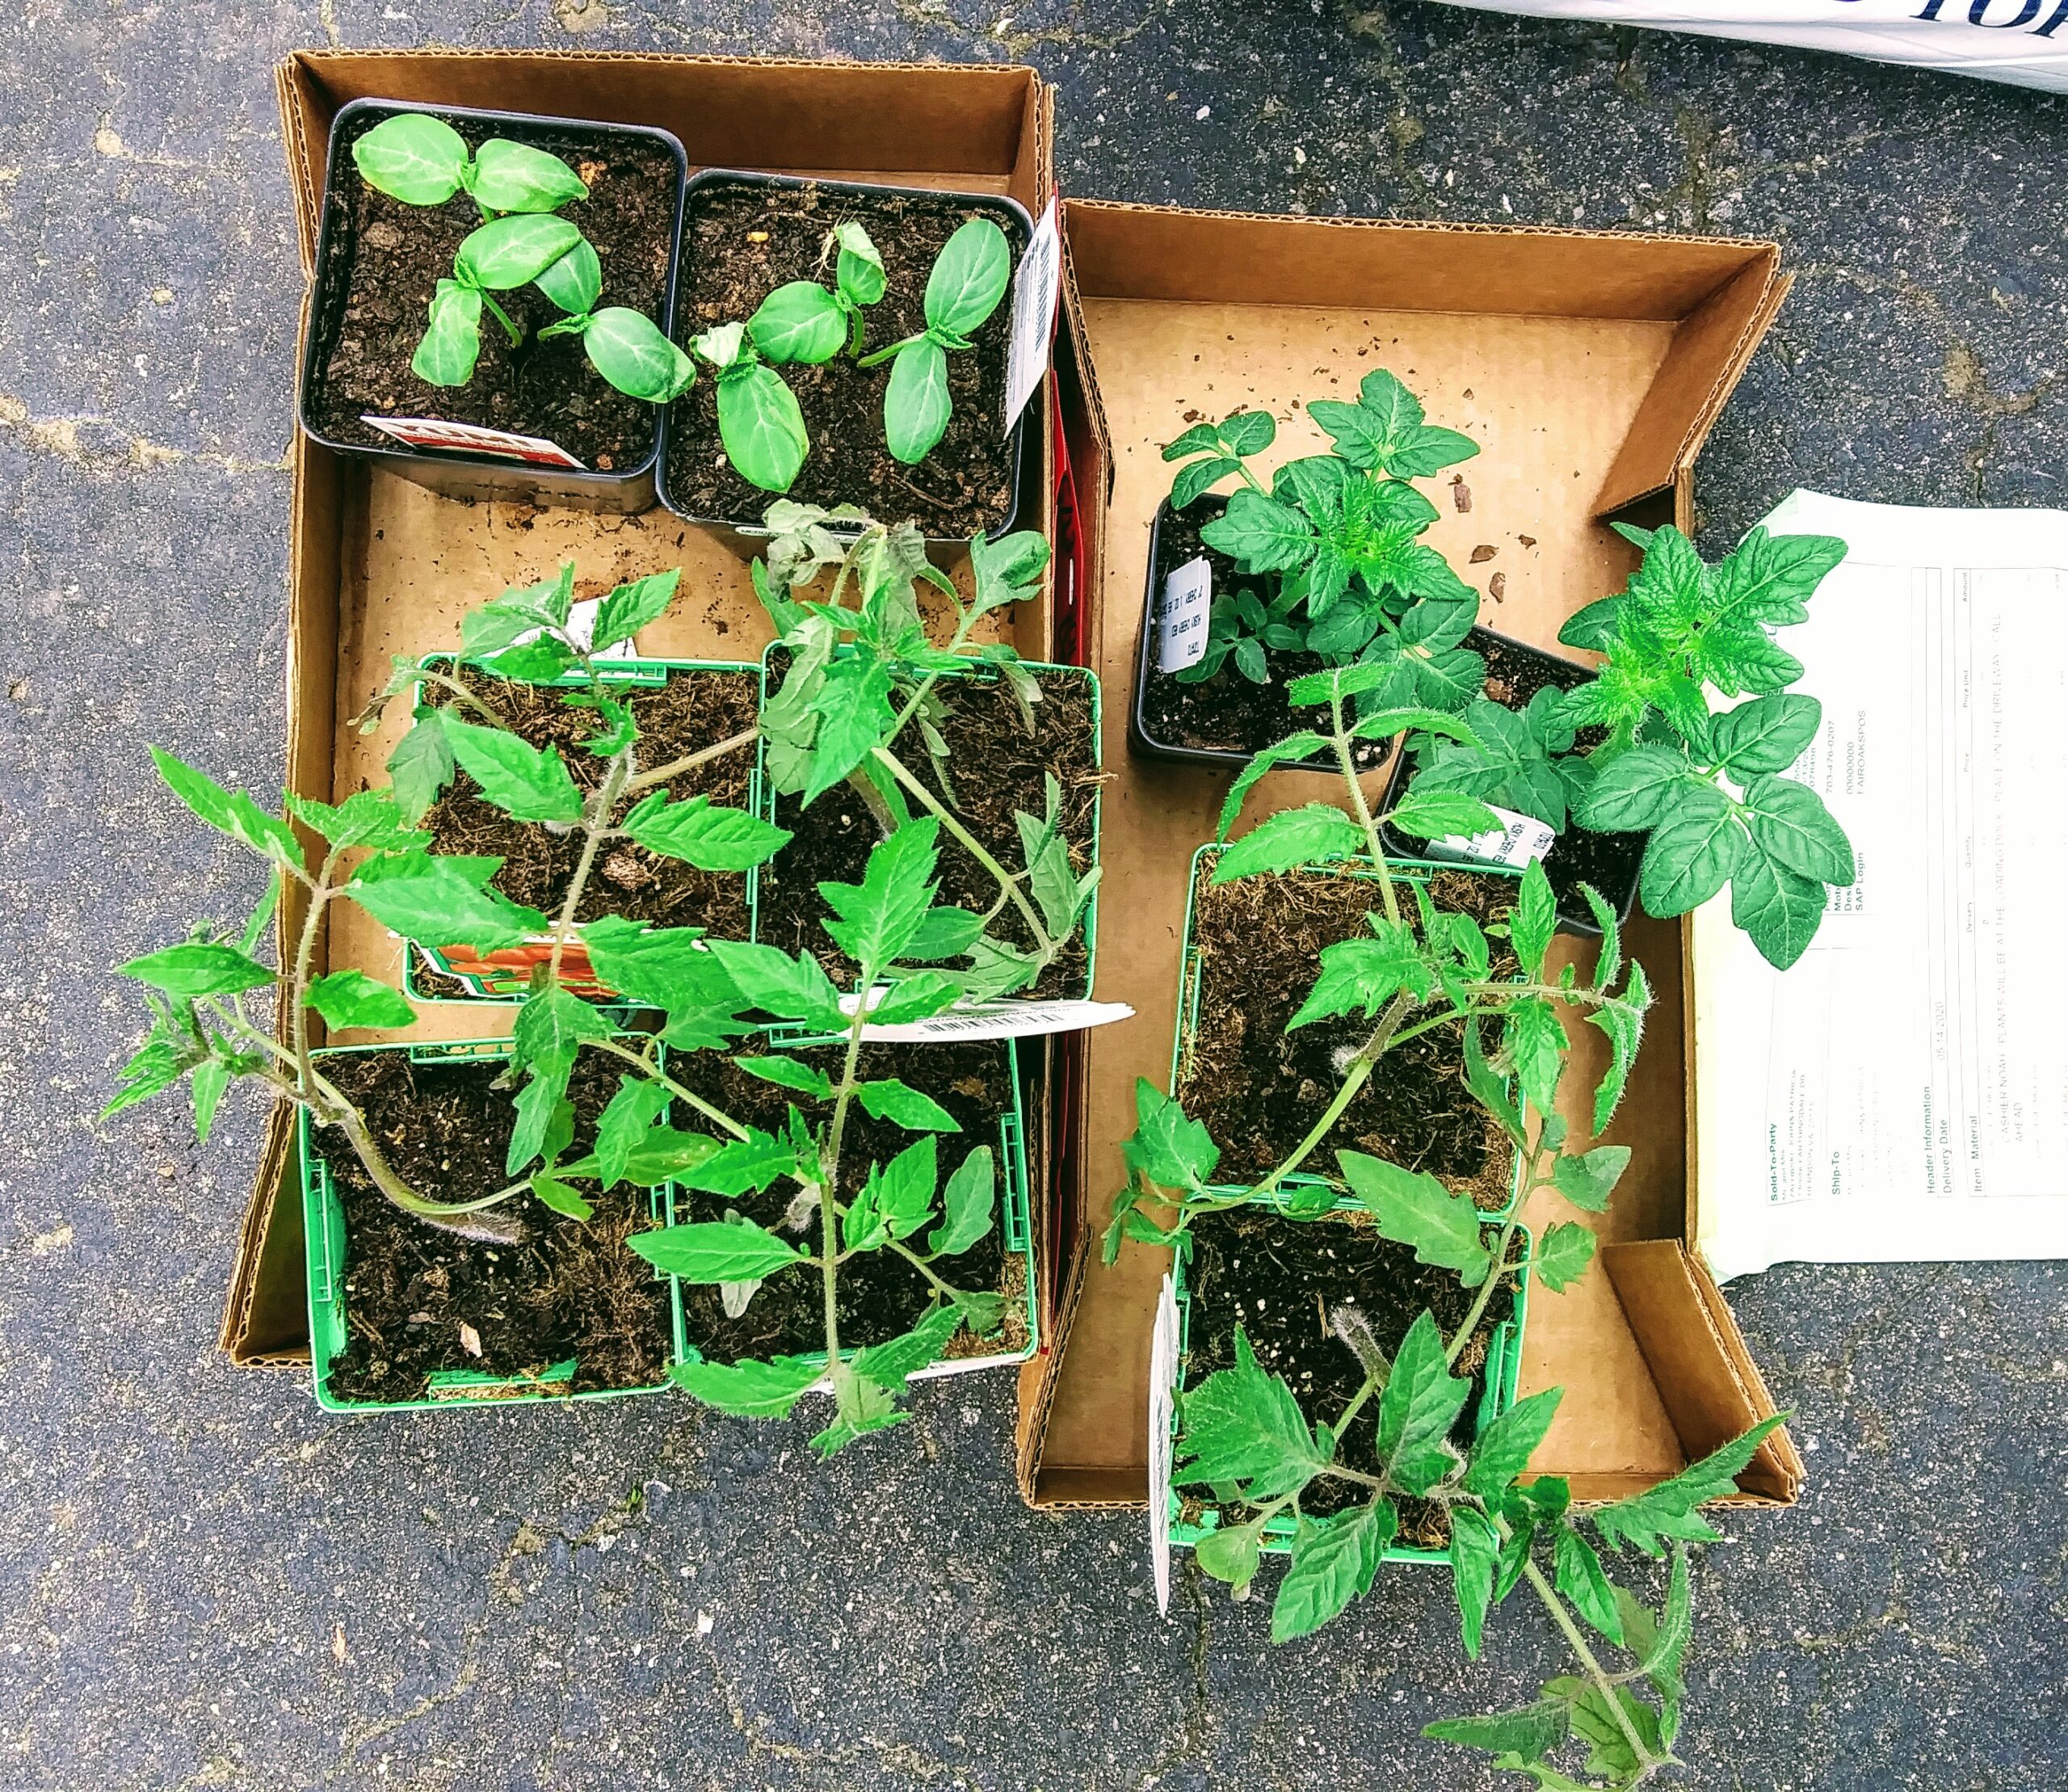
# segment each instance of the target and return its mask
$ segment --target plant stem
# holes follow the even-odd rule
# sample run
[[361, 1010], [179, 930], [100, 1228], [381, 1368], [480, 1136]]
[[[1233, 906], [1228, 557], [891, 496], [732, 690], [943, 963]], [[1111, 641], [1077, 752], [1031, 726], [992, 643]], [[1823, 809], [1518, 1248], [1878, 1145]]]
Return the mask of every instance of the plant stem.
[[1381, 885], [1383, 902], [1388, 920], [1399, 925], [1401, 915], [1377, 827], [1364, 796], [1349, 748], [1351, 735], [1344, 729], [1342, 696], [1339, 690], [1330, 694], [1334, 730], [1331, 743], [1353, 801], [1356, 814], [1366, 835], [1369, 856]]
[[906, 347], [926, 340], [926, 334], [923, 332], [902, 339], [860, 358], [855, 364], [860, 368], [873, 367], [890, 358]]
[[996, 879], [1002, 889], [1007, 891], [1032, 932], [1036, 942], [1036, 952], [1046, 961], [1053, 957], [1058, 944], [1050, 938], [1040, 915], [1014, 877], [1007, 873], [995, 859], [899, 760], [884, 747], [874, 748], [874, 756], [890, 769], [896, 779], [914, 795], [952, 835]]
[[[863, 1001], [851, 1020], [841, 1079], [838, 1088], [826, 1148], [821, 1155], [822, 1243], [821, 1258], [823, 1320], [829, 1366], [839, 1363], [839, 1348], [837, 1302], [837, 1268], [839, 1259], [838, 1227], [839, 1216], [835, 1193], [847, 1116], [855, 1088], [862, 1033], [867, 1021], [868, 1003]], [[873, 986], [877, 966], [864, 964], [861, 986], [864, 991]]]
[[482, 702], [476, 694], [457, 678], [432, 668], [419, 666], [414, 675], [421, 682], [437, 685], [451, 692], [488, 720], [490, 723], [500, 730], [506, 728], [503, 719]]
[[1246, 1200], [1272, 1193], [1323, 1141], [1368, 1078], [1377, 1062], [1392, 1043], [1393, 1034], [1410, 1001], [1404, 992], [1394, 997], [1373, 1033], [1354, 1058], [1330, 1104], [1291, 1154], [1249, 1192]]
[[1644, 1743], [1630, 1718], [1615, 1686], [1557, 1593], [1534, 1559], [1526, 1558], [1523, 1571], [1598, 1689], [1638, 1765], [1640, 1781], [1667, 1764], [1665, 1758], [1654, 1755]]
[[583, 1042], [634, 1065], [674, 1096], [738, 1139], [744, 1140], [749, 1136], [747, 1127], [658, 1070], [643, 1055], [614, 1039], [595, 1039]]
[[573, 931], [574, 915], [604, 835], [609, 831], [609, 821], [624, 791], [632, 768], [632, 750], [628, 747], [614, 755], [603, 780], [587, 804], [583, 819], [586, 839], [556, 924], [549, 970], [549, 985], [559, 985], [564, 951]]
[[480, 296], [484, 305], [502, 325], [514, 347], [523, 342], [523, 334], [488, 290], [481, 290]]
[[706, 763], [753, 743], [758, 738], [759, 728], [746, 730], [717, 744], [683, 756], [660, 767], [629, 777], [621, 793], [628, 795], [656, 785], [665, 783]]

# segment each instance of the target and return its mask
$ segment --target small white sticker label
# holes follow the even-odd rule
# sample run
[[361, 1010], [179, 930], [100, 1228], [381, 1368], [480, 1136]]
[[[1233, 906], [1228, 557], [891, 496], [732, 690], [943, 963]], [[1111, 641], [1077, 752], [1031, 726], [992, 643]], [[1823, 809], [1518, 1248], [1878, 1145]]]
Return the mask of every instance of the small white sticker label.
[[[885, 1025], [864, 1024], [861, 1038], [872, 1042], [915, 1042], [1032, 1037], [1082, 1030], [1131, 1018], [1136, 1012], [1128, 1004], [1084, 1000], [1021, 1001], [968, 1004], [926, 1019]], [[840, 998], [843, 1009], [851, 1015], [860, 998], [851, 994]], [[889, 991], [880, 989], [871, 1003], [872, 1008], [881, 1002]]]
[[473, 452], [531, 464], [586, 470], [582, 462], [548, 439], [532, 437], [464, 423], [432, 419], [385, 417], [364, 414], [359, 421], [410, 446], [431, 450]]
[[1537, 818], [1488, 805], [1502, 825], [1498, 829], [1469, 836], [1454, 835], [1429, 841], [1426, 850], [1430, 857], [1524, 868], [1543, 858], [1557, 839], [1554, 831]]
[[1175, 1394], [1179, 1369], [1179, 1319], [1171, 1275], [1164, 1276], [1152, 1334], [1148, 1411], [1149, 1516], [1154, 1572], [1159, 1613], [1168, 1616], [1171, 1582], [1171, 1489], [1175, 1444]]
[[1202, 556], [1175, 570], [1166, 578], [1158, 612], [1157, 670], [1162, 674], [1175, 673], [1196, 663], [1204, 656], [1208, 638], [1213, 583], [1210, 562]]
[[1015, 278], [1004, 432], [1009, 435], [1041, 381], [1048, 365], [1059, 294], [1061, 267], [1057, 201], [1053, 195], [1022, 255]]

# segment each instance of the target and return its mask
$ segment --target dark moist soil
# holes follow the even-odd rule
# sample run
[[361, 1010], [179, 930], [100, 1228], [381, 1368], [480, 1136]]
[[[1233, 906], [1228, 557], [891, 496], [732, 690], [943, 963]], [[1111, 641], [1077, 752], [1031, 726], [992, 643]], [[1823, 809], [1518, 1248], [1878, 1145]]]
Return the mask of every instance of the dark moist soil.
[[[593, 470], [633, 472], [654, 452], [661, 410], [620, 393], [593, 370], [578, 337], [536, 341], [536, 331], [564, 315], [533, 284], [494, 297], [524, 335], [516, 346], [484, 307], [479, 363], [465, 387], [428, 385], [410, 370], [438, 279], [451, 277], [459, 244], [485, 221], [464, 190], [439, 207], [407, 206], [368, 186], [350, 160], [351, 144], [391, 114], [371, 111], [347, 121], [336, 158], [336, 185], [326, 199], [327, 279], [316, 297], [312, 388], [305, 414], [316, 431], [349, 445], [396, 448], [396, 441], [360, 421], [361, 414], [437, 418], [550, 439]], [[595, 247], [603, 271], [601, 305], [628, 306], [662, 324], [681, 170], [664, 145], [610, 129], [572, 130], [518, 121], [503, 123], [439, 114], [474, 149], [498, 136], [561, 156], [591, 185], [591, 195], [561, 209]]]
[[[651, 1227], [645, 1191], [625, 1188], [595, 1197], [594, 1217], [585, 1223], [557, 1214], [522, 1196], [510, 1204], [528, 1226], [527, 1239], [514, 1247], [466, 1239], [405, 1214], [375, 1188], [342, 1132], [317, 1128], [314, 1148], [328, 1161], [343, 1212], [347, 1239], [343, 1294], [348, 1344], [331, 1365], [330, 1388], [344, 1399], [389, 1402], [422, 1398], [433, 1371], [467, 1370], [521, 1378], [573, 1357], [577, 1368], [565, 1391], [651, 1387], [665, 1381], [672, 1340], [667, 1284], [624, 1245], [628, 1235]], [[499, 1188], [515, 1110], [511, 1093], [493, 1088], [502, 1062], [413, 1066], [405, 1052], [377, 1051], [326, 1058], [324, 1073], [361, 1109], [396, 1169], [412, 1187], [439, 1200], [467, 1201]], [[591, 1148], [596, 1117], [617, 1088], [619, 1075], [600, 1059], [578, 1061], [569, 1092], [578, 1114], [574, 1155]], [[463, 1323], [477, 1333], [481, 1352], [475, 1357], [462, 1343]]]
[[[1246, 877], [1217, 889], [1200, 881], [1191, 938], [1200, 955], [1196, 1025], [1179, 1072], [1178, 1095], [1187, 1113], [1204, 1123], [1222, 1150], [1214, 1181], [1244, 1185], [1263, 1177], [1298, 1143], [1342, 1081], [1337, 1066], [1369, 1037], [1375, 1023], [1355, 1015], [1312, 1023], [1288, 1034], [1284, 1029], [1314, 984], [1323, 948], [1367, 932], [1366, 915], [1381, 903], [1376, 881], [1339, 873], [1297, 873]], [[1511, 1193], [1513, 1146], [1465, 1086], [1460, 1029], [1437, 1028], [1389, 1050], [1305, 1167], [1334, 1174], [1335, 1150], [1352, 1148], [1435, 1176], [1490, 1209], [1505, 1206]], [[1433, 875], [1430, 892], [1439, 909], [1469, 913], [1483, 925], [1506, 914], [1515, 896], [1512, 877], [1446, 869]], [[1494, 939], [1491, 975], [1514, 976], [1518, 965], [1503, 940]], [[1410, 892], [1401, 891], [1404, 915], [1414, 914]]]
[[[1633, 893], [1647, 836], [1641, 833], [1595, 833], [1570, 823], [1544, 857], [1545, 871], [1557, 898], [1561, 922], [1591, 933], [1598, 926], [1578, 885], [1590, 883], [1620, 915]], [[1518, 713], [1545, 687], [1573, 689], [1594, 676], [1591, 669], [1509, 641], [1494, 632], [1474, 627], [1463, 645], [1486, 659], [1486, 696]], [[1388, 850], [1413, 857], [1423, 851], [1425, 844], [1385, 827], [1382, 836]], [[1389, 786], [1384, 806], [1393, 807], [1412, 768], [1404, 757]], [[1606, 731], [1596, 726], [1578, 731], [1575, 750], [1585, 751], [1599, 744]]]
[[[863, 1047], [857, 1071], [864, 1079], [898, 1078], [932, 1097], [960, 1123], [960, 1132], [936, 1135], [941, 1181], [980, 1144], [1000, 1150], [999, 1122], [1012, 1102], [1009, 1052], [1002, 1041], [914, 1048], [894, 1044]], [[824, 1350], [822, 1283], [815, 1268], [788, 1271], [763, 1283], [738, 1319], [726, 1315], [717, 1287], [683, 1285], [687, 1340], [709, 1360], [725, 1362]], [[931, 1303], [931, 1288], [918, 1270], [888, 1247], [852, 1258], [839, 1267], [838, 1320], [843, 1348], [881, 1344], [908, 1331]], [[968, 1291], [998, 1291], [1007, 1299], [1003, 1328], [987, 1340], [959, 1331], [945, 1352], [950, 1358], [1017, 1352], [1027, 1344], [1024, 1260], [1005, 1253], [1002, 1225], [967, 1251], [934, 1266], [944, 1279]], [[738, 1069], [721, 1054], [703, 1053], [670, 1062], [670, 1075], [738, 1120], [764, 1131], [782, 1132], [793, 1100], [815, 1121], [830, 1111]], [[721, 1220], [729, 1208], [815, 1253], [822, 1246], [820, 1221], [814, 1209], [801, 1233], [787, 1230], [784, 1219], [797, 1184], [782, 1180], [764, 1193], [724, 1197], [688, 1190], [677, 1195], [677, 1222]], [[849, 1202], [864, 1184], [871, 1163], [885, 1163], [923, 1136], [870, 1117], [855, 1104], [850, 1108], [843, 1136], [839, 1196]], [[785, 1053], [839, 1076], [845, 1046], [791, 1048]], [[1003, 1210], [1006, 1165], [998, 1155], [998, 1206]], [[910, 1242], [923, 1251], [924, 1230]]]
[[[750, 932], [746, 873], [709, 873], [621, 840], [606, 846], [592, 870], [574, 919], [583, 923], [612, 914], [662, 927], [696, 926], [720, 938], [744, 940]], [[557, 916], [579, 859], [579, 832], [554, 833], [541, 823], [518, 822], [484, 800], [475, 781], [462, 769], [425, 818], [437, 852], [502, 857], [492, 885], [511, 899]], [[641, 769], [654, 768], [754, 727], [759, 700], [759, 675], [752, 671], [677, 671], [659, 687], [616, 686], [612, 692], [629, 705], [641, 731], [636, 750]], [[456, 675], [509, 727], [536, 747], [557, 745], [574, 782], [585, 796], [603, 781], [609, 763], [584, 748], [598, 729], [597, 712], [565, 704], [565, 691], [511, 682], [473, 667], [460, 667]], [[746, 808], [754, 754], [750, 744], [680, 775], [662, 787], [677, 801], [701, 793], [718, 806]]]
[[[935, 768], [914, 725], [898, 738], [900, 759], [1009, 872], [1024, 866], [1015, 813], [1045, 814], [1046, 772], [1056, 775], [1063, 791], [1063, 834], [1079, 876], [1092, 864], [1095, 809], [1099, 785], [1089, 679], [1080, 674], [1036, 672], [1042, 699], [1032, 706], [1036, 729], [1031, 738], [1008, 686], [990, 675], [944, 679], [935, 686], [950, 709], [939, 727], [951, 749], [952, 795], [941, 790]], [[795, 797], [778, 797], [775, 819], [797, 837], [761, 869], [759, 940], [790, 952], [811, 950], [838, 985], [851, 987], [859, 967], [833, 944], [821, 924], [829, 911], [817, 886], [822, 881], [859, 884], [881, 832], [870, 811], [844, 783], [823, 794], [805, 811]], [[983, 913], [998, 899], [996, 880], [945, 831], [939, 840], [939, 902]], [[1082, 993], [1088, 957], [1082, 928], [1028, 994], [1066, 998]], [[1015, 907], [1008, 905], [993, 924], [992, 934], [1024, 949], [1034, 946], [1034, 936]], [[788, 657], [778, 649], [769, 661], [772, 690], [787, 674]]]
[[[1347, 1302], [1363, 1314], [1382, 1351], [1393, 1356], [1419, 1314], [1429, 1310], [1447, 1339], [1464, 1321], [1475, 1297], [1450, 1271], [1418, 1265], [1410, 1247], [1388, 1242], [1359, 1215], [1301, 1222], [1255, 1208], [1201, 1215], [1191, 1226], [1194, 1251], [1187, 1276], [1192, 1296], [1186, 1386], [1234, 1363], [1234, 1327], [1242, 1324], [1261, 1367], [1287, 1381], [1309, 1423], [1333, 1422], [1364, 1382], [1364, 1369], [1351, 1348], [1327, 1330], [1326, 1314]], [[1452, 1372], [1475, 1383], [1451, 1434], [1453, 1445], [1465, 1449], [1476, 1428], [1491, 1334], [1514, 1310], [1512, 1289], [1498, 1288]], [[1435, 1503], [1398, 1497], [1400, 1544], [1442, 1550], [1449, 1544], [1447, 1516]], [[1339, 1444], [1339, 1460], [1369, 1474], [1380, 1470], [1374, 1442], [1378, 1401], [1368, 1401]], [[1301, 1499], [1303, 1512], [1324, 1516], [1361, 1500], [1364, 1491], [1350, 1483], [1323, 1479]]]
[[[915, 467], [897, 461], [885, 445], [883, 406], [892, 364], [861, 368], [843, 351], [828, 363], [778, 369], [800, 403], [811, 448], [788, 493], [768, 493], [741, 478], [724, 458], [716, 415], [716, 381], [700, 364], [698, 382], [673, 406], [664, 477], [666, 501], [683, 514], [756, 527], [776, 498], [829, 507], [853, 502], [882, 521], [915, 520], [928, 536], [967, 538], [1002, 525], [1015, 502], [1013, 441], [1001, 428], [1006, 401], [1011, 291], [974, 335], [973, 349], [947, 355], [952, 416], [943, 440]], [[832, 259], [822, 254], [826, 238], [838, 222], [860, 220], [881, 254], [889, 285], [884, 299], [867, 309], [866, 355], [924, 330], [923, 289], [940, 249], [965, 221], [988, 217], [1006, 230], [1016, 261], [1024, 230], [1011, 208], [969, 195], [848, 192], [811, 184], [790, 189], [723, 180], [696, 187], [687, 198], [675, 334], [686, 351], [693, 336], [729, 322], [745, 323], [773, 290], [795, 280], [831, 285]]]
[[[1326, 668], [1323, 657], [1306, 652], [1267, 654], [1268, 683], [1258, 685], [1238, 672], [1230, 658], [1211, 679], [1193, 684], [1155, 670], [1155, 625], [1165, 581], [1171, 572], [1204, 554], [1211, 565], [1215, 596], [1250, 590], [1267, 604], [1276, 591], [1276, 575], [1242, 574], [1233, 559], [1204, 545], [1200, 528], [1225, 512], [1226, 499], [1209, 494], [1180, 511], [1160, 510], [1143, 617], [1142, 649], [1139, 655], [1140, 726], [1150, 739], [1163, 747], [1212, 749], [1251, 755], [1304, 726], [1328, 730], [1327, 706], [1293, 706], [1288, 702], [1285, 688], [1295, 679]], [[1356, 742], [1352, 755], [1361, 771], [1382, 765], [1392, 747], [1389, 741]], [[1332, 750], [1298, 763], [1333, 772], [1338, 768]]]

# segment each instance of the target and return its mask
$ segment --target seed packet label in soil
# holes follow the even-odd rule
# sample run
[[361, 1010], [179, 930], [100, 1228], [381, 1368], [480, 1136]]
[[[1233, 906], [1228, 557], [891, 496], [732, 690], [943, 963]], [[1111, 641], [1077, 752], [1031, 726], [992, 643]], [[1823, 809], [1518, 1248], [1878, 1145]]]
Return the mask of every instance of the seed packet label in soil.
[[1060, 254], [1057, 204], [1053, 196], [1022, 256], [1015, 278], [1003, 433], [1009, 435], [1024, 407], [1039, 386], [1048, 364], [1060, 288]]
[[1172, 1277], [1166, 1273], [1163, 1278], [1152, 1336], [1148, 1416], [1149, 1506], [1152, 1556], [1159, 1613], [1168, 1616], [1171, 1572], [1171, 1488], [1175, 1447], [1173, 1419], [1179, 1365], [1179, 1320]]
[[526, 463], [586, 470], [585, 464], [551, 440], [478, 426], [432, 419], [388, 417], [363, 414], [359, 421], [410, 446], [431, 450], [463, 451], [500, 456]]
[[[1061, 999], [1045, 1001], [1018, 1000], [970, 1005], [917, 1021], [884, 1025], [864, 1024], [861, 1037], [871, 1042], [918, 1042], [1022, 1037], [1078, 1031], [1133, 1017], [1134, 1009], [1125, 1003]], [[851, 1014], [860, 998], [852, 995], [842, 997], [842, 1006]]]
[[1208, 559], [1201, 556], [1175, 570], [1166, 578], [1158, 614], [1158, 671], [1163, 674], [1175, 673], [1191, 667], [1204, 657], [1208, 643], [1212, 594], [1212, 570]]
[[1454, 834], [1429, 841], [1426, 851], [1431, 857], [1523, 868], [1543, 858], [1557, 840], [1555, 831], [1539, 819], [1489, 804], [1491, 812], [1502, 822], [1500, 828], [1469, 836]]

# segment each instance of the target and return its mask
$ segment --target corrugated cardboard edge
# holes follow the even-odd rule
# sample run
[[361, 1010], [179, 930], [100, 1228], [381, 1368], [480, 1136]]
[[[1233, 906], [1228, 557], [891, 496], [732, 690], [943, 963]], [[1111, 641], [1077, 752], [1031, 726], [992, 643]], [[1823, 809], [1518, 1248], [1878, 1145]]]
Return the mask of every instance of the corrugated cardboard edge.
[[[1600, 1251], [1604, 1265], [1645, 1357], [1685, 1454], [1692, 1462], [1709, 1453], [1776, 1411], [1773, 1399], [1718, 1286], [1696, 1255], [1681, 1240], [1667, 1239], [1609, 1244]], [[1740, 1502], [1769, 1505], [1790, 1504], [1798, 1497], [1805, 1473], [1802, 1459], [1784, 1427], [1768, 1435], [1740, 1479]]]

